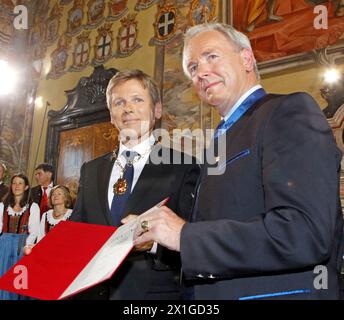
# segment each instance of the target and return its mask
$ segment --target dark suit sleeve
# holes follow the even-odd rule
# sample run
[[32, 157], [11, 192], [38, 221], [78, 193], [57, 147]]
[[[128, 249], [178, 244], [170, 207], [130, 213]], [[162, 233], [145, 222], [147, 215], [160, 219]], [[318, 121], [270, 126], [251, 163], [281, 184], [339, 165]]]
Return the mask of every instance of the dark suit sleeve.
[[176, 203], [174, 209], [179, 216], [185, 220], [189, 222], [194, 201], [195, 189], [196, 185], [200, 172], [200, 167], [197, 163], [192, 165], [188, 165], [186, 170], [184, 171], [184, 175], [182, 179], [181, 184], [175, 188], [175, 197]]
[[81, 222], [83, 221], [82, 213], [84, 212], [84, 185], [85, 173], [85, 169], [86, 163], [84, 163], [81, 168], [80, 170], [80, 174], [79, 185], [76, 203], [73, 210], [70, 221]]
[[[191, 165], [184, 165], [185, 170], [180, 184], [175, 186], [175, 191], [171, 197], [171, 200], [167, 204], [167, 206], [176, 212], [183, 219], [188, 221], [190, 216], [194, 200], [194, 196], [196, 183], [199, 175], [200, 170], [200, 166], [196, 164]], [[159, 245], [158, 244], [154, 269], [160, 269], [162, 265], [167, 266], [174, 268], [180, 268], [180, 258], [179, 253], [171, 251]], [[194, 164], [196, 161], [194, 158], [193, 160]]]
[[270, 115], [259, 139], [261, 155], [261, 172], [256, 173], [261, 176], [264, 192], [265, 211], [246, 221], [223, 220], [188, 223], [183, 227], [181, 237], [181, 255], [183, 270], [187, 278], [195, 278], [197, 274], [210, 275], [219, 278], [229, 278], [238, 276], [300, 268], [320, 264], [330, 256], [335, 230], [335, 223], [337, 215], [338, 193], [338, 175], [341, 156], [327, 122], [316, 102], [307, 94], [293, 94], [285, 97]]

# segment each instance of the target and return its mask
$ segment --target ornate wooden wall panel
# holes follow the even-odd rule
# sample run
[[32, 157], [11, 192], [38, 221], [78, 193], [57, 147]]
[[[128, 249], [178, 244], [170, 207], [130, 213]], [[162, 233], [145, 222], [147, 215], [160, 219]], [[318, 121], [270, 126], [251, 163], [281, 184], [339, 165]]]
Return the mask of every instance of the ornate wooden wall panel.
[[60, 132], [60, 139], [58, 159], [57, 183], [67, 186], [70, 190], [73, 198], [75, 199], [77, 192], [80, 170], [81, 167], [84, 162], [89, 161], [111, 151], [116, 147], [118, 139], [118, 132], [109, 122], [105, 122], [84, 127]]

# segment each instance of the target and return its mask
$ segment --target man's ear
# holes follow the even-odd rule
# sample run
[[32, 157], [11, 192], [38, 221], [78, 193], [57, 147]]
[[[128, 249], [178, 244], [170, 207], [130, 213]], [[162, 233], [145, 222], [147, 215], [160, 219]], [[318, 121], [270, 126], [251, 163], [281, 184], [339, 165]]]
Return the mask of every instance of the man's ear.
[[246, 48], [245, 48], [241, 50], [240, 54], [243, 62], [243, 67], [244, 65], [245, 70], [249, 72], [254, 70], [254, 56], [252, 51]]
[[29, 186], [27, 184], [25, 187], [25, 191], [28, 190]]
[[162, 116], [162, 106], [161, 102], [159, 102], [155, 104], [154, 109], [154, 115], [155, 119], [160, 119]]

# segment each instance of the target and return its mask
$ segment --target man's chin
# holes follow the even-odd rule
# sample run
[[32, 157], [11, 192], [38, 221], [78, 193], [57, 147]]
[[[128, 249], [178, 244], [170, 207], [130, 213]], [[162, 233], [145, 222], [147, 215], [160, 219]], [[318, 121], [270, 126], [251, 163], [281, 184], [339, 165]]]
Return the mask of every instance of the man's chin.
[[140, 136], [136, 135], [126, 135], [122, 134], [119, 136], [119, 140], [123, 143], [126, 143], [136, 141], [140, 139]]
[[142, 136], [140, 132], [136, 130], [130, 128], [126, 128], [126, 129], [121, 130], [119, 134], [119, 140], [123, 143], [134, 142], [140, 140], [141, 136]]

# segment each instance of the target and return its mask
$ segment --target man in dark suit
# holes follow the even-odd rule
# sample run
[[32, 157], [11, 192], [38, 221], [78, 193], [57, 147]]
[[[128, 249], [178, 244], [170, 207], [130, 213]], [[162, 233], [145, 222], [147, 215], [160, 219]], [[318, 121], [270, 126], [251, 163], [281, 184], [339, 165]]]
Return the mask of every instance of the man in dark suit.
[[42, 217], [44, 212], [48, 211], [50, 209], [48, 203], [50, 192], [54, 185], [53, 180], [54, 182], [54, 170], [51, 164], [45, 163], [40, 163], [35, 169], [35, 173], [34, 173], [36, 181], [38, 185], [31, 189], [31, 197], [33, 201], [37, 203], [40, 207], [40, 212]]
[[191, 299], [338, 299], [340, 295], [340, 268], [343, 252], [343, 221], [339, 195], [339, 181], [341, 153], [337, 147], [330, 128], [317, 103], [307, 94], [274, 95], [266, 93], [259, 84], [259, 76], [249, 40], [230, 26], [222, 24], [208, 24], [193, 27], [186, 33], [183, 60], [184, 71], [192, 80], [200, 99], [215, 107], [223, 119], [215, 132], [212, 145], [216, 155], [214, 164], [207, 163], [202, 167], [191, 223], [186, 222], [165, 207], [144, 217], [144, 222], [136, 231], [135, 244], [153, 240], [173, 250], [180, 251], [183, 273], [186, 284], [192, 285]]
[[[119, 130], [120, 143], [118, 149], [114, 153], [110, 153], [84, 164], [81, 169], [79, 190], [75, 207], [73, 211], [72, 220], [96, 224], [117, 226], [128, 221], [134, 216], [144, 212], [168, 197], [167, 206], [185, 216], [190, 214], [193, 200], [192, 196], [199, 173], [199, 168], [194, 159], [171, 149], [164, 148], [156, 141], [153, 132], [156, 119], [161, 119], [162, 109], [160, 96], [157, 86], [152, 79], [140, 70], [118, 72], [110, 81], [107, 90], [107, 104], [110, 111], [112, 124]], [[179, 277], [180, 265], [180, 256], [151, 242], [139, 247], [127, 257], [110, 281], [80, 294], [76, 299], [178, 299], [180, 295]], [[172, 163], [173, 159], [181, 159], [181, 164]], [[156, 159], [162, 159], [162, 163], [156, 163]]]
[[3, 179], [6, 171], [6, 167], [4, 163], [0, 162], [0, 202], [2, 202], [7, 194], [9, 190], [8, 186], [4, 184], [4, 183]]

